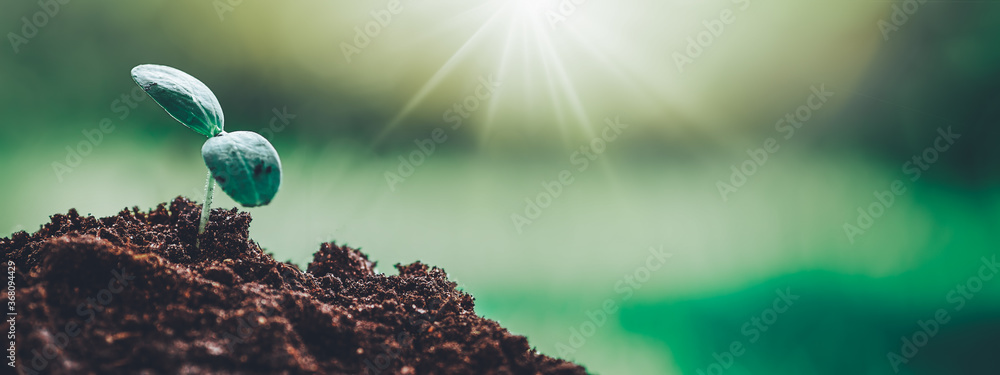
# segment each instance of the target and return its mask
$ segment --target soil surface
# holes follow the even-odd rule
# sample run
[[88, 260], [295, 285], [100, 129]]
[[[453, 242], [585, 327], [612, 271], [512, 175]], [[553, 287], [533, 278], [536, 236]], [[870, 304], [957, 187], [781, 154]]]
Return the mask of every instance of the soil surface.
[[[149, 212], [125, 209], [116, 216], [98, 219], [71, 211], [65, 215], [56, 215], [35, 234], [19, 232], [0, 240], [5, 262], [14, 264], [16, 366], [19, 373], [70, 374], [298, 374], [302, 373], [401, 374], [586, 374], [581, 366], [537, 353], [524, 337], [511, 334], [496, 322], [475, 315], [473, 297], [456, 289], [443, 270], [422, 264], [396, 265], [399, 276], [379, 275], [365, 253], [332, 243], [323, 244], [304, 273], [293, 264], [278, 262], [247, 237], [251, 216], [243, 211], [214, 209], [206, 232], [200, 236], [201, 248], [195, 246], [200, 205], [180, 197]], [[2, 368], [10, 372], [9, 357]], [[2, 330], [9, 333], [9, 319]]]

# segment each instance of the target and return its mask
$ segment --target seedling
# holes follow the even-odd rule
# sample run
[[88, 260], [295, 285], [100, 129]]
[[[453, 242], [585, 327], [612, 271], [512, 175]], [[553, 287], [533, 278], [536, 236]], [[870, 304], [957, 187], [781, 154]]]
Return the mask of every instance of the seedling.
[[202, 156], [209, 171], [206, 183], [206, 195], [200, 218], [198, 234], [202, 234], [208, 222], [215, 182], [234, 200], [245, 207], [254, 207], [268, 205], [278, 191], [281, 181], [281, 164], [277, 152], [265, 138], [252, 131], [237, 131], [230, 133], [224, 132], [224, 115], [217, 98], [205, 84], [187, 73], [171, 67], [161, 65], [145, 64], [132, 68], [131, 74], [136, 83], [158, 104], [183, 125], [209, 138], [202, 147]]

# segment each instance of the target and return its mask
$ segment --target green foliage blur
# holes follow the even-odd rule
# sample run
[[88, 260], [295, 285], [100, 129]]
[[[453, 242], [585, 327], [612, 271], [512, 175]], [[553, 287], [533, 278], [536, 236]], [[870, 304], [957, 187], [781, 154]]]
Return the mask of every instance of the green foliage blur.
[[[573, 360], [601, 374], [982, 374], [995, 372], [992, 340], [1000, 334], [1000, 281], [992, 279], [1000, 226], [1000, 47], [1000, 5], [995, 2], [752, 2], [680, 72], [675, 58], [737, 2], [645, 1], [583, 2], [557, 26], [549, 26], [559, 1], [402, 2], [397, 14], [383, 1], [181, 1], [5, 2], [0, 5], [0, 114], [0, 198], [0, 235], [35, 230], [53, 214], [77, 208], [81, 213], [107, 217], [126, 207], [152, 208], [179, 195], [202, 201], [205, 169], [199, 150], [204, 139], [168, 117], [132, 83], [128, 70], [143, 62], [170, 65], [196, 76], [213, 89], [226, 113], [226, 131], [252, 130], [268, 138], [281, 155], [285, 180], [271, 205], [253, 209], [252, 237], [278, 258], [304, 267], [322, 242], [335, 241], [363, 249], [387, 273], [393, 264], [419, 260], [444, 268], [476, 301], [478, 312], [523, 335], [543, 353]], [[777, 123], [809, 103], [812, 88], [824, 86], [836, 94], [794, 129]], [[358, 32], [387, 14], [392, 17], [366, 45]], [[478, 108], [454, 127], [454, 108]], [[493, 74], [501, 83], [495, 91], [479, 89]], [[605, 118], [628, 125], [606, 133]], [[238, 206], [218, 193], [216, 207]], [[938, 140], [947, 130], [961, 135], [952, 142]], [[345, 42], [360, 52], [345, 53]]]

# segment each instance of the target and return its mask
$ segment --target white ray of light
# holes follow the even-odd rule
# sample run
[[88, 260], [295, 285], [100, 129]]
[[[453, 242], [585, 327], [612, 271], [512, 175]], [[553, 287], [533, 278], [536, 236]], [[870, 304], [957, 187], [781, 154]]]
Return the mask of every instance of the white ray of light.
[[[586, 43], [576, 30], [569, 29], [565, 18], [554, 24], [555, 19], [577, 15], [587, 3], [581, 3], [572, 15], [559, 14], [559, 0], [488, 0], [478, 6], [495, 5], [495, 13], [479, 26], [424, 84], [408, 99], [403, 107], [382, 129], [375, 141], [377, 143], [408, 119], [411, 114], [451, 76], [460, 73], [459, 66], [473, 59], [485, 48], [500, 50], [496, 66], [483, 67], [479, 71], [495, 72], [500, 82], [510, 82], [518, 77], [541, 77], [541, 79], [520, 81], [526, 86], [522, 92], [546, 92], [541, 102], [520, 110], [538, 112], [542, 116], [555, 116], [550, 124], [558, 129], [564, 141], [575, 135], [595, 136], [595, 121], [587, 111], [587, 104], [579, 95], [576, 80], [580, 79], [566, 62], [593, 64], [596, 56], [598, 67], [606, 70], [609, 76], [619, 78], [622, 87], [642, 96], [649, 95], [637, 87], [634, 79], [623, 77], [622, 69], [614, 65], [613, 60], [599, 54], [601, 47], [587, 44], [571, 46], [558, 44], [567, 40], [575, 44]], [[501, 90], [486, 104], [484, 113], [475, 115], [480, 126], [476, 131], [482, 143], [511, 107], [500, 105], [512, 90]], [[560, 38], [556, 42], [553, 33], [571, 33], [571, 38]], [[591, 57], [586, 59], [578, 59], [578, 55]], [[523, 48], [512, 48], [519, 43]], [[505, 24], [506, 28], [493, 26]], [[573, 56], [564, 56], [567, 52]]]
[[493, 15], [481, 26], [476, 31], [443, 65], [418, 91], [406, 104], [399, 114], [395, 116], [375, 139], [376, 143], [380, 141], [387, 135], [412, 111], [441, 83], [444, 78], [448, 76], [465, 55], [470, 51], [475, 44], [485, 33], [498, 17], [501, 13], [498, 12]]

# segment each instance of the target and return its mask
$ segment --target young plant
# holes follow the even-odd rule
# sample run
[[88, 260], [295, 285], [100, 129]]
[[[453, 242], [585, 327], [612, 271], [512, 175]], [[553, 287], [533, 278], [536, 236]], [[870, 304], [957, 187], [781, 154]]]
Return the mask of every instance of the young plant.
[[230, 133], [224, 132], [224, 115], [217, 98], [205, 84], [187, 73], [171, 67], [161, 65], [145, 64], [132, 68], [131, 74], [136, 83], [158, 104], [176, 120], [198, 133], [208, 137], [202, 148], [202, 156], [209, 171], [206, 183], [206, 195], [200, 218], [198, 234], [202, 235], [208, 222], [215, 181], [233, 200], [246, 207], [254, 207], [268, 205], [278, 191], [281, 181], [281, 164], [277, 152], [265, 138], [252, 131], [237, 131]]

